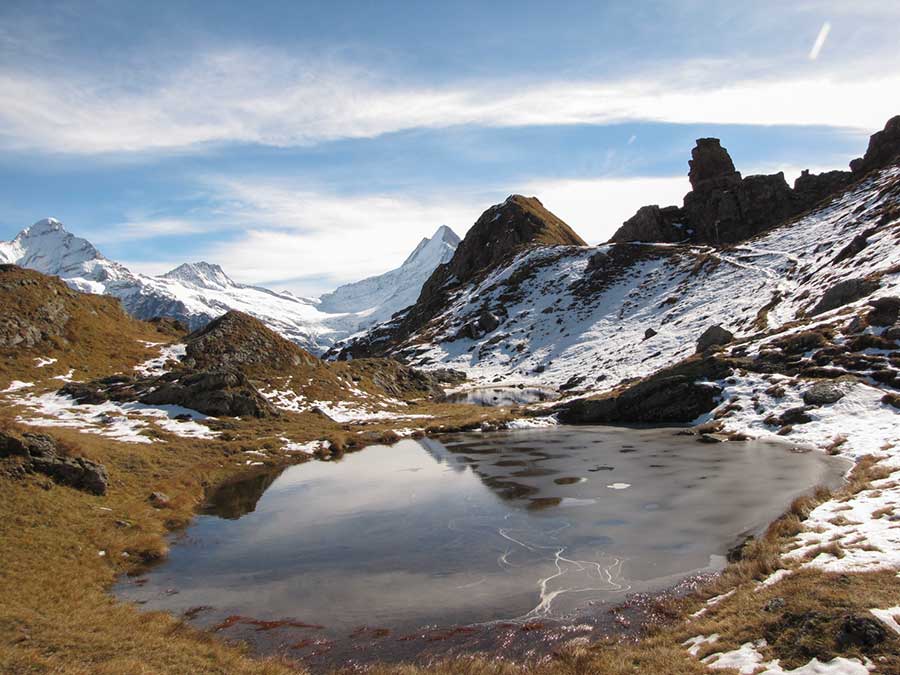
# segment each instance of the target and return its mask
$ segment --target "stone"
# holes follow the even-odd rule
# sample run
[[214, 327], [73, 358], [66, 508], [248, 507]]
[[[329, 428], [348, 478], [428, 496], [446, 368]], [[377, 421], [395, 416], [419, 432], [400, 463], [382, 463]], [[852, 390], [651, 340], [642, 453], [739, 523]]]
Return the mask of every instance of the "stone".
[[734, 339], [734, 335], [729, 331], [723, 328], [719, 325], [713, 325], [706, 329], [697, 342], [696, 349], [697, 353], [706, 351], [712, 347], [726, 344], [730, 342]]
[[170, 498], [164, 493], [158, 491], [154, 491], [149, 495], [148, 500], [153, 507], [159, 509], [168, 508], [170, 505]]
[[457, 338], [462, 338], [477, 339], [497, 329], [500, 324], [500, 320], [493, 314], [485, 310], [481, 312], [477, 318], [463, 325], [457, 334]]
[[810, 316], [815, 316], [856, 301], [876, 291], [881, 286], [877, 281], [863, 278], [851, 278], [839, 282], [830, 287], [823, 295], [818, 303], [810, 312]]
[[845, 396], [844, 392], [836, 385], [830, 382], [821, 382], [814, 385], [802, 393], [803, 402], [809, 405], [813, 405], [818, 406], [835, 403]]
[[830, 171], [812, 175], [806, 168], [795, 181], [793, 187], [795, 197], [804, 210], [811, 208], [821, 201], [849, 185], [852, 179], [852, 173], [848, 171]]
[[900, 297], [894, 296], [886, 296], [869, 301], [869, 304], [872, 308], [865, 317], [870, 325], [883, 327], [892, 326], [897, 322], [900, 311]]
[[807, 408], [802, 406], [788, 409], [778, 417], [778, 423], [783, 427], [787, 427], [795, 425], [808, 423], [812, 421], [812, 419], [807, 413]]
[[647, 328], [644, 334], [643, 340], [647, 340], [657, 335], [658, 333], [657, 331], [652, 328]]

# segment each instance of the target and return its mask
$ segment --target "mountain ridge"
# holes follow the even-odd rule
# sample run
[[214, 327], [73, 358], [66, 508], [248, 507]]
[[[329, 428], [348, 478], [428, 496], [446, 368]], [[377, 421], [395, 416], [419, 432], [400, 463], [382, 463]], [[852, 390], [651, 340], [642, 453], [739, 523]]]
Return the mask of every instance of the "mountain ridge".
[[243, 311], [259, 319], [283, 336], [315, 354], [323, 353], [336, 341], [385, 319], [412, 303], [432, 270], [451, 256], [458, 238], [449, 227], [441, 226], [432, 238], [425, 238], [401, 266], [383, 274], [337, 288], [328, 296], [355, 295], [356, 308], [340, 307], [334, 302], [325, 310], [320, 302], [262, 287], [234, 282], [219, 265], [204, 261], [186, 262], [159, 276], [135, 273], [122, 264], [107, 258], [88, 240], [73, 234], [56, 218], [45, 218], [22, 230], [12, 241], [0, 242], [0, 263], [12, 264], [59, 277], [77, 291], [117, 297], [128, 313], [139, 319], [167, 317], [179, 320], [194, 331], [231, 309]]

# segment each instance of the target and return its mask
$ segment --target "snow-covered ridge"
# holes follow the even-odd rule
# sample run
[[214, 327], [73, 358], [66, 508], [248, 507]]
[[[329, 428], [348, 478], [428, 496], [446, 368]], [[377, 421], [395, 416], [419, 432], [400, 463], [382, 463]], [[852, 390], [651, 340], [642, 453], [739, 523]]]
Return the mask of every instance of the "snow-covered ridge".
[[[620, 244], [595, 247], [548, 247], [531, 249], [454, 292], [447, 306], [430, 324], [393, 349], [413, 366], [459, 368], [476, 381], [558, 386], [570, 381], [575, 389], [605, 391], [625, 379], [645, 376], [693, 354], [700, 335], [712, 325], [721, 325], [739, 338], [780, 327], [809, 313], [833, 285], [850, 278], [879, 277], [878, 296], [900, 292], [900, 245], [897, 236], [900, 214], [894, 209], [900, 198], [900, 167], [894, 165], [863, 181], [834, 200], [791, 223], [731, 248], [665, 244]], [[844, 251], [852, 241], [863, 242], [863, 251], [848, 256]]]
[[315, 354], [323, 353], [335, 342], [387, 318], [416, 300], [422, 285], [434, 269], [451, 257], [459, 239], [447, 226], [440, 227], [433, 238], [423, 240], [403, 265], [382, 275], [344, 286], [323, 297], [323, 302], [233, 281], [220, 266], [202, 261], [183, 264], [161, 276], [136, 274], [120, 263], [107, 259], [87, 240], [73, 235], [56, 219], [46, 218], [25, 229], [10, 242], [0, 242], [0, 263], [10, 263], [62, 278], [70, 287], [83, 292], [111, 295], [118, 298], [129, 313], [142, 319], [164, 316], [178, 319], [194, 330], [233, 308], [255, 317], [280, 334]]

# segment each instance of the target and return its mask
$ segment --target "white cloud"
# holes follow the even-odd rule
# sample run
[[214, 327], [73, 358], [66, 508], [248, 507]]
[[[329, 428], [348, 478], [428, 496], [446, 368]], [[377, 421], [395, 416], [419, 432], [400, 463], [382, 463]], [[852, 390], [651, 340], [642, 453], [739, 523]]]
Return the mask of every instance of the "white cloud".
[[599, 124], [633, 120], [680, 123], [755, 124], [818, 124], [875, 130], [900, 108], [900, 76], [892, 71], [864, 73], [847, 80], [831, 75], [741, 80], [721, 64], [715, 68], [686, 63], [627, 81], [503, 82], [490, 81], [434, 87], [386, 84], [374, 74], [345, 65], [310, 63], [262, 51], [245, 50], [203, 55], [173, 72], [107, 74], [104, 78], [34, 75], [30, 70], [0, 69], [0, 141], [7, 148], [83, 154], [186, 150], [212, 143], [239, 142], [279, 146], [307, 145], [331, 139], [369, 137], [410, 128], [436, 128], [465, 124], [496, 126]]
[[667, 205], [681, 205], [684, 194], [691, 190], [687, 176], [671, 177], [600, 178], [569, 180], [535, 180], [525, 185], [522, 191], [526, 194], [537, 196], [546, 207], [565, 221], [589, 243], [599, 243], [607, 241], [618, 228], [642, 206], [650, 204]]
[[105, 227], [100, 231], [92, 235], [92, 240], [97, 244], [145, 240], [163, 236], [179, 236], [210, 231], [218, 228], [192, 220], [181, 218], [156, 218], [154, 219], [135, 219]]
[[278, 285], [305, 294], [317, 294], [332, 289], [335, 285], [381, 273], [400, 264], [424, 236], [431, 236], [441, 224], [450, 225], [461, 237], [487, 206], [483, 195], [469, 197], [456, 195], [456, 199], [428, 196], [418, 199], [388, 195], [342, 196], [284, 185], [218, 178], [211, 182], [223, 226], [240, 231], [238, 236], [213, 245], [203, 254], [209, 261], [219, 263], [236, 280], [246, 283], [269, 283], [282, 280], [292, 280]]

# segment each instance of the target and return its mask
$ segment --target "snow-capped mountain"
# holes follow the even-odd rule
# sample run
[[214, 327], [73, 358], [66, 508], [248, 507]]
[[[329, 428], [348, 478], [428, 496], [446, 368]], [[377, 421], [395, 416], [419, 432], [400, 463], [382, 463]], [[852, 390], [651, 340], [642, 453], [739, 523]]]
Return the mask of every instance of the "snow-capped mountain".
[[448, 226], [441, 226], [431, 238], [424, 238], [401, 266], [386, 273], [342, 286], [320, 298], [320, 310], [330, 313], [361, 313], [368, 317], [370, 325], [389, 319], [395, 312], [415, 303], [424, 282], [438, 266], [450, 261], [461, 239]]
[[316, 300], [235, 282], [217, 265], [204, 262], [185, 263], [160, 276], [149, 276], [133, 272], [120, 263], [107, 259], [89, 241], [69, 233], [60, 221], [49, 217], [25, 229], [10, 242], [0, 242], [0, 263], [10, 263], [60, 277], [71, 287], [82, 292], [111, 295], [120, 299], [125, 309], [136, 318], [146, 319], [162, 316], [179, 319], [192, 329], [198, 328], [233, 308], [251, 314], [285, 337], [316, 354], [324, 352], [335, 342], [387, 318], [415, 301], [423, 283], [437, 266], [451, 256], [459, 239], [449, 228], [441, 227], [432, 239], [424, 239], [403, 265], [382, 275], [340, 288], [328, 295], [329, 301], [322, 305]]

